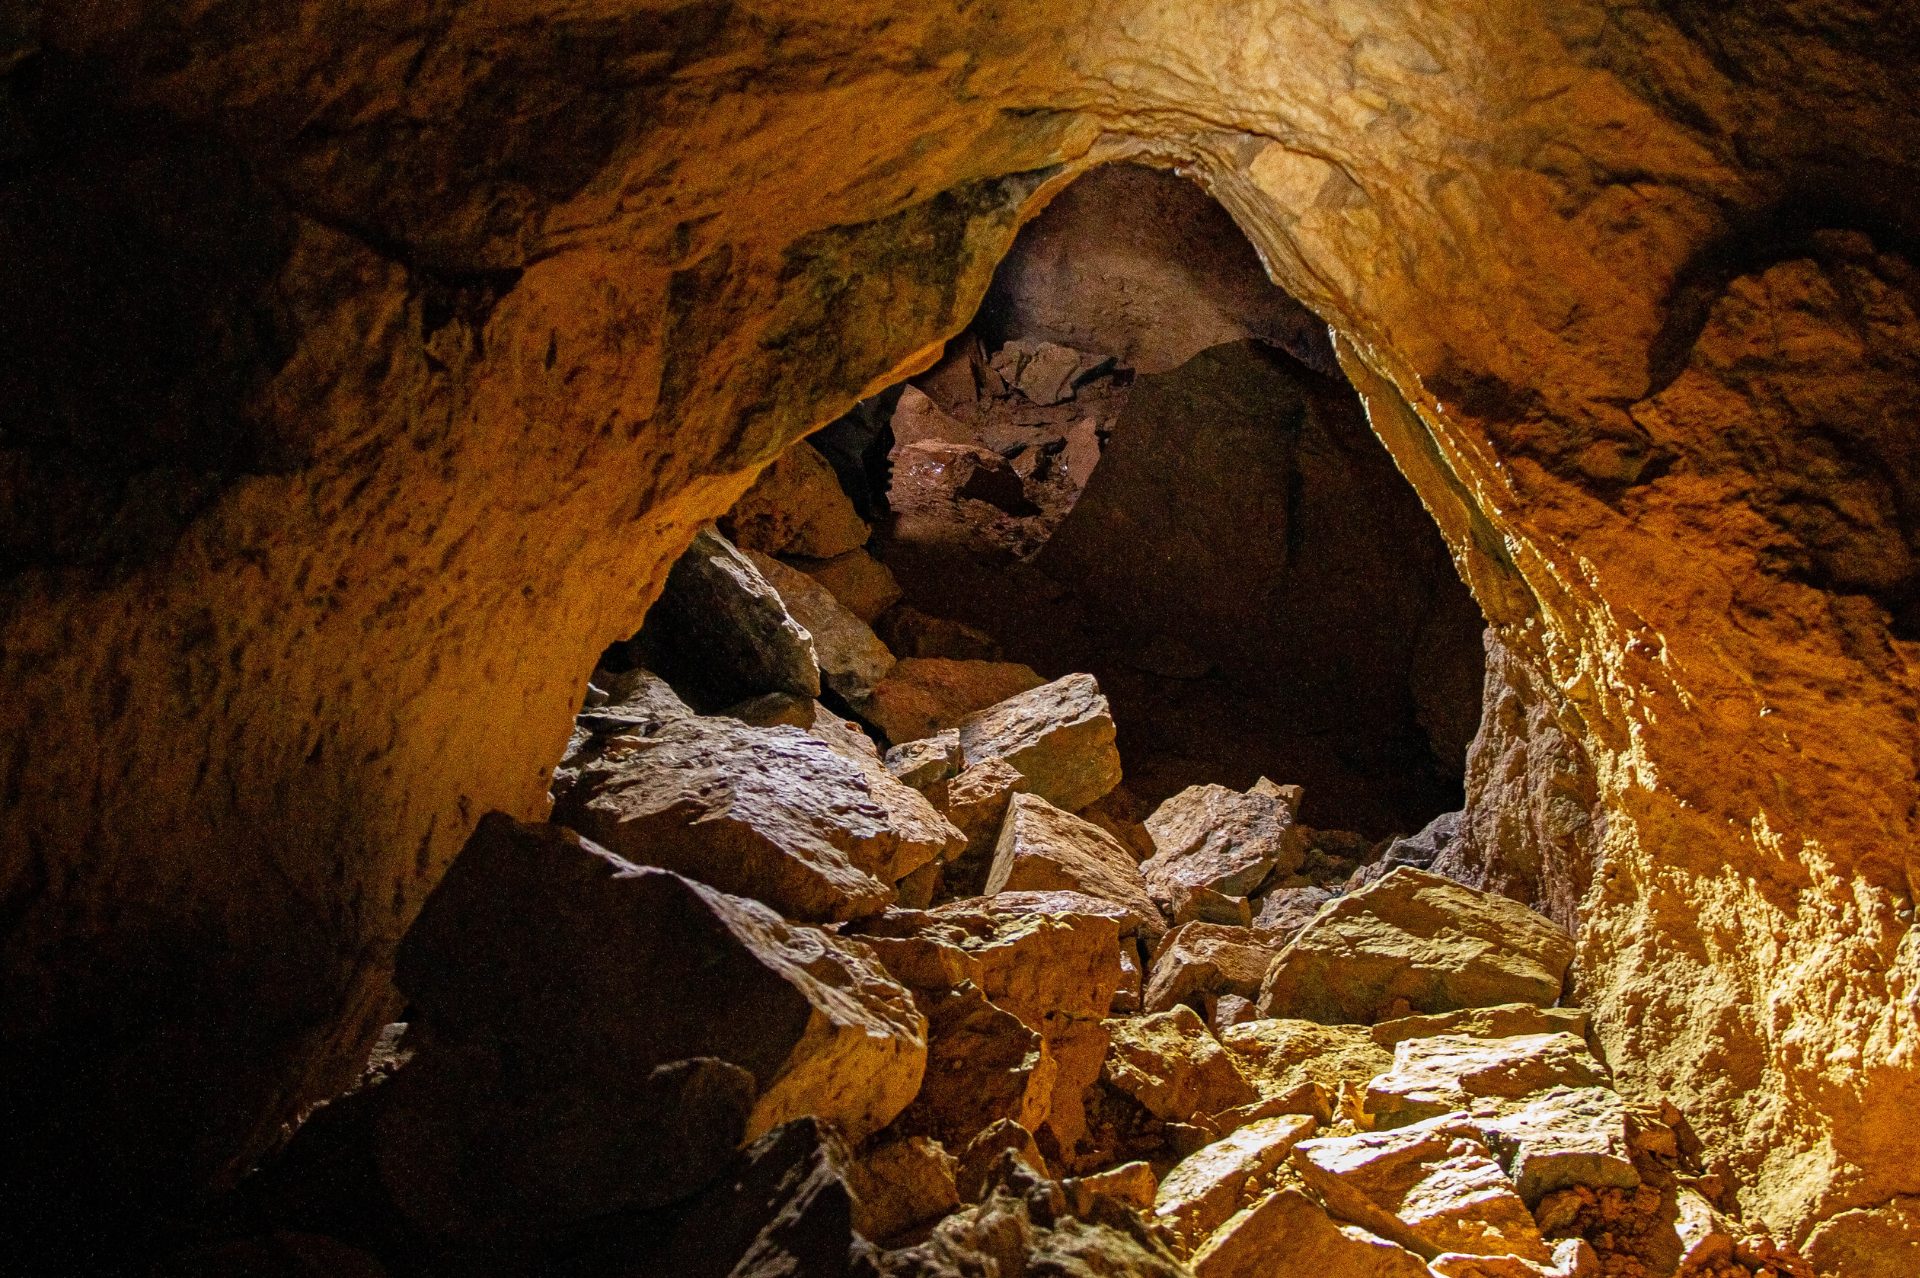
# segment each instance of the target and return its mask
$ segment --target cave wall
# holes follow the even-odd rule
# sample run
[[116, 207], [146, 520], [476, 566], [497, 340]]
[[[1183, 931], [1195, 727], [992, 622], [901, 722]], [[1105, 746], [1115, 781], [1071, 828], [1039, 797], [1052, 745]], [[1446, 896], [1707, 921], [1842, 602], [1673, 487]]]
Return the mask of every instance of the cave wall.
[[[392, 944], [479, 815], [538, 816], [583, 673], [607, 640], [632, 632], [689, 533], [808, 428], [937, 354], [967, 319], [1020, 218], [1080, 170], [1125, 157], [1182, 165], [1205, 180], [1252, 239], [1281, 285], [1340, 332], [1376, 427], [1438, 521], [1499, 637], [1558, 689], [1557, 721], [1578, 725], [1606, 822], [1583, 912], [1580, 988], [1623, 1083], [1684, 1106], [1737, 1181], [1747, 1208], [1837, 1256], [1911, 1217], [1897, 1200], [1920, 1192], [1905, 1116], [1920, 1102], [1910, 473], [1916, 325], [1910, 237], [1920, 228], [1920, 19], [1900, 0], [1306, 4], [1056, 0], [1022, 8], [587, 1], [34, 6], [0, 28], [6, 104], [0, 226], [26, 309], [5, 384], [20, 388], [4, 436], [5, 598], [0, 599], [0, 928], [10, 1184], [97, 1204], [128, 1186], [189, 1188], [236, 1166], [354, 1063], [387, 1008]], [[103, 164], [120, 138], [214, 175], [192, 199], [156, 200], [180, 162], [142, 176]], [[80, 501], [89, 514], [58, 536], [44, 521]]]

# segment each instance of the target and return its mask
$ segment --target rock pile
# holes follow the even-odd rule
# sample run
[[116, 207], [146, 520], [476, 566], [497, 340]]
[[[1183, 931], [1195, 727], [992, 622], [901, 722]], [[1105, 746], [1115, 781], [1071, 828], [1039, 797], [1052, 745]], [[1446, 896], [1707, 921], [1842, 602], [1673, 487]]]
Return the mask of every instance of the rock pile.
[[[340, 1272], [717, 1276], [1146, 1274], [1178, 1278], [1624, 1278], [1800, 1274], [1801, 1262], [1735, 1225], [1681, 1115], [1629, 1103], [1589, 1047], [1584, 1014], [1560, 1005], [1573, 952], [1568, 936], [1533, 912], [1403, 863], [1377, 872], [1386, 850], [1300, 826], [1298, 788], [1199, 786], [1170, 798], [1136, 827], [1112, 814], [1122, 768], [1105, 699], [1093, 678], [1078, 674], [943, 712], [948, 724], [882, 752], [870, 699], [880, 640], [796, 570], [707, 533], [696, 547], [699, 591], [728, 617], [754, 617], [719, 648], [737, 704], [697, 714], [719, 682], [669, 683], [644, 668], [599, 670], [556, 786], [553, 825], [485, 818], [401, 945], [395, 980], [410, 1010], [362, 1087], [320, 1110], [246, 1190], [249, 1256], [300, 1245]], [[795, 688], [794, 652], [867, 728]], [[679, 656], [656, 634], [639, 649]]]

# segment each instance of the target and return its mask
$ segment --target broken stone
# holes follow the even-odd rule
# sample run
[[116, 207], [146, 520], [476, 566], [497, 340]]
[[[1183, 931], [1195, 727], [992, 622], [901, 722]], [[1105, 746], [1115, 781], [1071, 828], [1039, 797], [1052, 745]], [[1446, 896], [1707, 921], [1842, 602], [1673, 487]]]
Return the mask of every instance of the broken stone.
[[1157, 1182], [1151, 1165], [1144, 1161], [1131, 1161], [1102, 1171], [1079, 1177], [1068, 1178], [1061, 1183], [1068, 1202], [1068, 1210], [1083, 1218], [1091, 1217], [1097, 1209], [1095, 1199], [1105, 1197], [1141, 1212], [1151, 1211], [1153, 1205]]
[[1120, 946], [1121, 970], [1121, 981], [1111, 1005], [1114, 1014], [1129, 1014], [1139, 1012], [1142, 1008], [1144, 985], [1142, 970], [1137, 947], [1128, 941]]
[[830, 465], [812, 445], [800, 440], [763, 470], [752, 487], [742, 496], [723, 521], [740, 548], [770, 555], [783, 554], [828, 559], [864, 546], [872, 530], [859, 517]]
[[1318, 1124], [1309, 1116], [1291, 1115], [1254, 1121], [1180, 1161], [1159, 1184], [1152, 1203], [1155, 1218], [1168, 1225], [1189, 1249], [1194, 1249], [1252, 1199], [1268, 1191], [1273, 1174], [1285, 1163], [1294, 1143], [1312, 1136]]
[[1123, 785], [1118, 785], [1099, 800], [1076, 813], [1104, 829], [1129, 850], [1137, 861], [1143, 862], [1154, 855], [1154, 845], [1140, 817], [1142, 813], [1138, 802]]
[[1176, 925], [1197, 921], [1243, 929], [1248, 928], [1251, 922], [1250, 906], [1245, 898], [1228, 896], [1203, 886], [1175, 884], [1165, 905]]
[[[433, 893], [399, 948], [394, 979], [435, 1041], [500, 1048], [541, 1075], [622, 1102], [660, 1066], [710, 1056], [750, 1073], [756, 1092], [746, 1134], [753, 1137], [799, 1114], [816, 1114], [857, 1138], [889, 1123], [917, 1093], [926, 1060], [925, 1023], [907, 990], [886, 974], [867, 947], [784, 921], [764, 906], [659, 870], [637, 866], [556, 826], [526, 825], [489, 813]], [[726, 990], [725, 1004], [690, 993]]]
[[700, 710], [713, 709], [768, 692], [788, 692], [811, 699], [821, 692], [817, 658], [810, 634], [788, 613], [778, 593], [745, 556], [713, 530], [701, 530], [670, 571], [663, 593], [650, 611], [637, 643], [649, 667], [662, 675]]
[[1304, 841], [1294, 828], [1295, 808], [1270, 783], [1239, 793], [1218, 785], [1193, 786], [1166, 800], [1145, 822], [1157, 852], [1142, 867], [1151, 891], [1164, 905], [1171, 902], [1178, 887], [1205, 888], [1229, 897], [1248, 897], [1272, 874], [1288, 875], [1298, 868], [1305, 854]]
[[[871, 625], [898, 602], [902, 592], [890, 569], [862, 547], [828, 559], [801, 559], [793, 564], [829, 591], [840, 604], [863, 622]], [[887, 646], [899, 655], [937, 655], [900, 653], [890, 642]]]
[[1554, 1087], [1588, 1088], [1610, 1086], [1610, 1077], [1581, 1040], [1568, 1034], [1540, 1034], [1491, 1039], [1452, 1035], [1406, 1039], [1396, 1044], [1393, 1069], [1376, 1077], [1367, 1089], [1366, 1108], [1380, 1126], [1395, 1127], [1469, 1108], [1482, 1099], [1514, 1100]]
[[1190, 922], [1175, 927], [1162, 941], [1153, 961], [1152, 976], [1144, 992], [1144, 1008], [1149, 1012], [1161, 1012], [1183, 1003], [1207, 1012], [1222, 995], [1237, 995], [1249, 999], [1256, 997], [1275, 952], [1260, 943], [1250, 930], [1204, 922]]
[[1089, 366], [1088, 358], [1080, 352], [1054, 342], [1043, 341], [1035, 343], [1013, 342], [994, 357], [994, 367], [1024, 396], [1036, 405], [1049, 406], [1072, 398], [1076, 381], [1083, 370]]
[[854, 1194], [855, 1210], [854, 1225], [858, 1232], [871, 1240], [882, 1241], [941, 1217], [960, 1205], [956, 1179], [958, 1161], [937, 1141], [920, 1135], [889, 1140], [864, 1153], [847, 1168], [847, 1181]]
[[1283, 1187], [1230, 1218], [1196, 1250], [1191, 1264], [1196, 1278], [1432, 1278], [1422, 1259], [1404, 1248], [1354, 1226], [1340, 1224], [1298, 1190]]
[[969, 767], [990, 758], [1004, 759], [1027, 778], [1029, 791], [1067, 812], [1086, 807], [1108, 793], [1120, 781], [1120, 759], [1114, 744], [1114, 726], [1106, 701], [1092, 675], [1074, 674], [1011, 696], [959, 722], [964, 761]]
[[1376, 883], [1330, 904], [1283, 950], [1268, 975], [1259, 1006], [1263, 1015], [1299, 1017], [1331, 1023], [1367, 1023], [1399, 1016], [1519, 1002], [1549, 1005], [1558, 999], [1573, 952], [1572, 939], [1550, 921], [1506, 898], [1478, 892], [1419, 870], [1400, 867]]
[[757, 727], [789, 726], [797, 728], [822, 741], [867, 772], [867, 765], [880, 759], [878, 746], [856, 723], [838, 716], [818, 701], [785, 693], [769, 693], [729, 707], [722, 713], [726, 716]]
[[1259, 1095], [1192, 1008], [1181, 1006], [1167, 1012], [1108, 1022], [1113, 1043], [1101, 1075], [1103, 1083], [1133, 1098], [1152, 1115], [1165, 1121], [1182, 1122], [1204, 1119], [1258, 1099]]
[[889, 609], [874, 623], [877, 632], [897, 657], [997, 661], [1003, 656], [999, 642], [986, 632], [966, 623], [930, 615], [909, 604], [900, 604]]
[[1074, 422], [1066, 431], [1062, 465], [1069, 482], [1076, 488], [1084, 489], [1100, 459], [1101, 442], [1098, 430], [1099, 424], [1097, 418], [1087, 417]]
[[1165, 924], [1148, 894], [1136, 863], [1116, 841], [1097, 827], [1063, 811], [1035, 794], [1017, 793], [1010, 798], [986, 884], [988, 895], [1004, 891], [1073, 891], [1111, 901], [1126, 908], [1142, 930], [1157, 936]]
[[1514, 1256], [1543, 1263], [1551, 1262], [1550, 1251], [1525, 1203], [1463, 1116], [1452, 1116], [1400, 1129], [1302, 1141], [1292, 1151], [1292, 1165], [1329, 1211], [1429, 1258], [1445, 1252]]
[[1373, 1042], [1363, 1027], [1328, 1025], [1303, 1020], [1268, 1018], [1239, 1023], [1220, 1032], [1221, 1042], [1265, 1098], [1300, 1099], [1304, 1087], [1313, 1098], [1311, 1111], [1327, 1122], [1341, 1092], [1364, 1088], [1374, 1076], [1392, 1067], [1393, 1055]]
[[1492, 1116], [1476, 1114], [1474, 1122], [1530, 1207], [1537, 1206], [1548, 1193], [1575, 1186], [1632, 1189], [1642, 1180], [1631, 1159], [1627, 1109], [1620, 1095], [1602, 1086], [1550, 1089], [1517, 1105], [1500, 1107]]
[[1541, 1007], [1526, 1002], [1400, 1018], [1375, 1024], [1370, 1031], [1375, 1042], [1388, 1049], [1404, 1039], [1451, 1035], [1465, 1035], [1481, 1038], [1502, 1038], [1520, 1035], [1565, 1033], [1585, 1039], [1589, 1018], [1585, 1011], [1577, 1008]]
[[810, 632], [823, 684], [851, 704], [865, 699], [896, 664], [894, 657], [866, 623], [842, 606], [834, 596], [812, 578], [767, 555], [748, 550], [745, 554], [777, 592], [790, 615]]
[[965, 438], [968, 433], [966, 428], [935, 400], [918, 387], [910, 385], [903, 389], [891, 421], [891, 428], [897, 447], [913, 446], [926, 442], [947, 442]]
[[846, 1178], [853, 1159], [828, 1126], [813, 1118], [799, 1118], [767, 1133], [742, 1152], [730, 1170], [684, 1208], [678, 1227], [658, 1257], [621, 1255], [621, 1263], [646, 1273], [671, 1274], [678, 1278], [747, 1278], [751, 1275], [848, 1274], [856, 1252], [866, 1250], [853, 1227], [858, 1209]]
[[894, 1129], [906, 1135], [931, 1135], [951, 1148], [965, 1148], [982, 1131], [1005, 1118], [1030, 1131], [1037, 1130], [1046, 1116], [1053, 1088], [1054, 1066], [1040, 1035], [1009, 1011], [990, 1002], [982, 991], [971, 984], [938, 993], [920, 991], [915, 998], [928, 1021], [928, 1051], [925, 1078], [918, 1096], [896, 1120]]
[[1335, 895], [1327, 889], [1315, 886], [1276, 888], [1260, 896], [1250, 925], [1264, 942], [1278, 950], [1292, 940]]
[[931, 860], [895, 883], [897, 903], [905, 909], [927, 909], [940, 893], [943, 881], [943, 863]]
[[876, 760], [847, 757], [811, 735], [789, 727], [756, 728], [728, 718], [694, 718], [668, 724], [651, 738], [616, 737], [598, 759], [583, 769], [556, 818], [633, 861], [688, 874], [721, 889], [761, 899], [791, 919], [843, 920], [883, 909], [892, 897], [887, 885], [946, 853], [961, 837], [917, 793], [895, 783]]
[[1392, 839], [1381, 854], [1355, 870], [1348, 880], [1347, 889], [1352, 891], [1383, 878], [1394, 869], [1405, 866], [1423, 870], [1431, 869], [1443, 854], [1450, 854], [1460, 838], [1461, 812], [1451, 812], [1436, 817], [1416, 835]]
[[1051, 1172], [1035, 1141], [1031, 1130], [1008, 1119], [1001, 1119], [983, 1130], [963, 1149], [958, 1161], [957, 1187], [964, 1202], [978, 1202], [993, 1188], [996, 1172], [1003, 1168], [1008, 1157], [1016, 1159], [1038, 1178], [1046, 1179]]
[[964, 770], [948, 785], [944, 811], [950, 822], [960, 829], [967, 844], [948, 879], [954, 890], [963, 895], [976, 895], [984, 891], [1005, 815], [1012, 796], [1026, 788], [1026, 779], [1004, 760], [992, 759]]
[[1220, 995], [1215, 1001], [1213, 1014], [1208, 1019], [1217, 1036], [1233, 1026], [1257, 1019], [1257, 1012], [1251, 999], [1235, 994]]
[[960, 764], [960, 751], [957, 731], [950, 730], [935, 736], [894, 746], [885, 756], [886, 768], [898, 781], [925, 794], [937, 785], [944, 800], [949, 789], [941, 784], [958, 775]]
[[[882, 733], [889, 742], [897, 743], [928, 737], [958, 726], [971, 715], [1041, 685], [1045, 682], [1028, 667], [1013, 663], [951, 660], [942, 658], [908, 658], [900, 661], [853, 710]], [[979, 761], [969, 756], [966, 763]]]

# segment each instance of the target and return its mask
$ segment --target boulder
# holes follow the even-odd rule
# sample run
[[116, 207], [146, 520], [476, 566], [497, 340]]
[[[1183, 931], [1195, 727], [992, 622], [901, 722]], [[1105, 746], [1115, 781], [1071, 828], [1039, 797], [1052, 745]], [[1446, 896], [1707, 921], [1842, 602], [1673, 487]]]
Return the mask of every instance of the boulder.
[[1000, 1119], [976, 1135], [963, 1149], [958, 1159], [957, 1187], [963, 1202], [978, 1202], [991, 1191], [996, 1180], [1009, 1170], [1009, 1160], [1013, 1160], [1037, 1177], [1049, 1178], [1050, 1169], [1030, 1130], [1010, 1119]]
[[1305, 852], [1304, 840], [1294, 826], [1295, 805], [1264, 777], [1244, 794], [1213, 784], [1189, 787], [1163, 802], [1145, 821], [1157, 851], [1142, 867], [1151, 891], [1162, 904], [1169, 904], [1179, 886], [1205, 888], [1229, 897], [1249, 897], [1271, 874], [1290, 875], [1300, 866]]
[[1577, 1008], [1541, 1007], [1527, 1002], [1480, 1008], [1468, 1008], [1450, 1012], [1406, 1017], [1377, 1023], [1370, 1028], [1375, 1043], [1390, 1048], [1404, 1039], [1449, 1035], [1466, 1035], [1482, 1038], [1501, 1038], [1520, 1035], [1565, 1033], [1584, 1039], [1587, 1033], [1589, 1018], [1585, 1011]]
[[1287, 1115], [1254, 1121], [1181, 1160], [1158, 1185], [1152, 1205], [1155, 1218], [1169, 1227], [1191, 1251], [1250, 1201], [1269, 1191], [1274, 1174], [1284, 1165], [1294, 1144], [1313, 1135], [1318, 1125], [1311, 1116]]
[[723, 715], [757, 727], [789, 726], [797, 728], [829, 745], [837, 753], [863, 767], [881, 758], [878, 746], [857, 724], [836, 714], [817, 700], [786, 693], [768, 693], [726, 708]]
[[1462, 812], [1449, 812], [1436, 817], [1415, 835], [1391, 839], [1381, 854], [1355, 870], [1347, 882], [1348, 890], [1355, 890], [1383, 878], [1393, 870], [1404, 866], [1425, 870], [1432, 869], [1444, 853], [1450, 853], [1459, 841]]
[[898, 657], [943, 658], [962, 660], [999, 661], [1003, 654], [999, 642], [987, 632], [964, 622], [933, 616], [909, 604], [897, 604], [874, 622], [876, 631]]
[[1398, 1243], [1429, 1259], [1445, 1252], [1512, 1256], [1548, 1264], [1552, 1254], [1524, 1201], [1464, 1116], [1452, 1116], [1405, 1128], [1301, 1141], [1292, 1150], [1293, 1167], [1331, 1213]]
[[1100, 362], [1064, 345], [1047, 341], [1033, 343], [1011, 343], [994, 357], [994, 367], [1024, 396], [1036, 405], [1047, 406], [1060, 403], [1073, 397], [1075, 384], [1081, 373]]
[[897, 743], [932, 736], [958, 725], [969, 716], [1023, 692], [1043, 686], [1044, 681], [1028, 667], [1013, 663], [909, 657], [900, 661], [853, 710], [892, 742]]
[[1272, 889], [1258, 898], [1250, 925], [1264, 942], [1278, 949], [1292, 940], [1319, 912], [1324, 905], [1334, 899], [1334, 893], [1325, 888], [1316, 886], [1297, 886]]
[[685, 1206], [667, 1244], [653, 1257], [621, 1249], [611, 1272], [669, 1274], [677, 1278], [768, 1278], [774, 1275], [846, 1275], [856, 1254], [867, 1251], [854, 1226], [858, 1208], [847, 1180], [852, 1157], [828, 1126], [813, 1118], [799, 1118], [766, 1134], [741, 1153], [727, 1173]]
[[[868, 625], [872, 625], [900, 600], [902, 592], [891, 571], [863, 548], [825, 559], [800, 559], [793, 564], [829, 591], [842, 606]], [[941, 655], [937, 654], [905, 654], [893, 649], [898, 655]]]
[[1029, 792], [1012, 794], [1001, 828], [986, 886], [988, 895], [1004, 891], [1075, 891], [1124, 906], [1141, 930], [1156, 936], [1165, 929], [1162, 917], [1148, 894], [1136, 863], [1110, 835]]
[[841, 487], [832, 467], [812, 445], [800, 440], [768, 466], [722, 521], [740, 547], [771, 555], [781, 554], [828, 559], [864, 546], [871, 532]]
[[1518, 1002], [1548, 1005], [1558, 1000], [1573, 953], [1573, 941], [1557, 926], [1514, 901], [1470, 889], [1419, 870], [1400, 868], [1374, 883], [1329, 905], [1283, 950], [1270, 971], [1259, 1002], [1262, 1015], [1300, 1017], [1332, 1023], [1368, 1023], [1414, 1013], [1432, 1013]]
[[1041, 1037], [1012, 1013], [989, 1001], [979, 988], [968, 984], [946, 991], [916, 991], [916, 1001], [929, 1023], [925, 1079], [918, 1095], [894, 1123], [894, 1130], [904, 1135], [929, 1135], [951, 1148], [964, 1148], [981, 1132], [1003, 1118], [1035, 1132], [1046, 1117], [1053, 1086], [1054, 1066]]
[[1185, 1123], [1202, 1120], [1257, 1100], [1259, 1095], [1193, 1009], [1181, 1006], [1166, 1012], [1107, 1022], [1113, 1042], [1101, 1075], [1104, 1084], [1131, 1097], [1157, 1119]]
[[1092, 675], [1076, 674], [1015, 694], [963, 719], [959, 724], [964, 761], [969, 767], [990, 758], [1004, 759], [1026, 777], [1029, 791], [1068, 812], [1090, 805], [1113, 789], [1122, 775], [1113, 722], [1107, 703]]
[[662, 675], [698, 709], [710, 710], [771, 691], [816, 698], [821, 690], [817, 657], [810, 634], [788, 613], [780, 597], [749, 559], [711, 529], [700, 531], [670, 571], [663, 592], [650, 611], [636, 644], [648, 667]]
[[1530, 1207], [1537, 1206], [1545, 1194], [1571, 1187], [1634, 1189], [1642, 1180], [1632, 1161], [1627, 1108], [1619, 1094], [1603, 1087], [1555, 1087], [1511, 1105], [1501, 1106], [1490, 1116], [1475, 1111], [1475, 1125]]
[[806, 574], [764, 554], [746, 550], [745, 555], [775, 589], [790, 615], [811, 634], [823, 685], [849, 703], [856, 703], [870, 695], [873, 689], [896, 665], [893, 655], [864, 621], [840, 604], [830, 592]]
[[1220, 1041], [1265, 1098], [1306, 1098], [1313, 1108], [1300, 1111], [1317, 1113], [1323, 1120], [1329, 1117], [1342, 1093], [1362, 1090], [1374, 1076], [1392, 1067], [1392, 1054], [1374, 1043], [1362, 1027], [1330, 1025], [1294, 1019], [1267, 1018], [1247, 1021], [1221, 1030]]
[[965, 895], [975, 895], [984, 890], [1011, 796], [1026, 789], [1026, 779], [1004, 760], [992, 759], [965, 769], [948, 784], [943, 811], [967, 841], [950, 880], [955, 891]]
[[876, 759], [849, 757], [810, 734], [785, 726], [758, 728], [727, 718], [694, 718], [668, 724], [651, 738], [618, 737], [580, 775], [554, 817], [630, 860], [688, 874], [723, 890], [754, 896], [792, 919], [841, 920], [874, 912], [891, 900], [890, 884], [957, 846], [961, 836], [916, 793], [895, 782]]
[[1155, 953], [1150, 980], [1144, 992], [1144, 1008], [1149, 1012], [1167, 1011], [1177, 1004], [1189, 1004], [1208, 1014], [1221, 995], [1237, 995], [1249, 999], [1256, 997], [1275, 952], [1260, 942], [1251, 930], [1203, 922], [1181, 923], [1166, 935]]
[[892, 1138], [864, 1152], [847, 1168], [847, 1180], [855, 1201], [854, 1227], [866, 1238], [882, 1241], [943, 1216], [961, 1204], [956, 1184], [957, 1160], [938, 1141], [922, 1136]]
[[[926, 1061], [925, 1022], [907, 990], [888, 975], [866, 946], [787, 922], [759, 903], [722, 893], [677, 875], [635, 865], [556, 826], [526, 825], [489, 813], [433, 893], [399, 948], [394, 979], [434, 1041], [502, 1049], [521, 1067], [584, 1089], [604, 1089], [608, 1105], [631, 1102], [634, 1088], [660, 1066], [709, 1056], [750, 1073], [755, 1097], [746, 1130], [751, 1138], [799, 1114], [815, 1114], [856, 1138], [885, 1126], [917, 1093]], [[700, 994], [724, 989], [724, 1002]]]
[[1432, 1278], [1422, 1259], [1407, 1249], [1351, 1225], [1343, 1225], [1298, 1190], [1283, 1187], [1230, 1218], [1196, 1250], [1191, 1264], [1196, 1278]]
[[1366, 1107], [1379, 1126], [1392, 1128], [1472, 1107], [1481, 1100], [1516, 1100], [1553, 1087], [1589, 1088], [1610, 1086], [1610, 1075], [1579, 1038], [1562, 1033], [1487, 1039], [1457, 1035], [1404, 1039], [1395, 1046], [1393, 1068], [1375, 1078], [1367, 1088]]
[[950, 730], [931, 737], [896, 745], [885, 754], [885, 764], [889, 772], [902, 783], [923, 793], [933, 792], [936, 786], [943, 801], [949, 795], [950, 787], [944, 785], [959, 773], [960, 753], [957, 731]]
[[1204, 886], [1175, 883], [1165, 902], [1160, 902], [1176, 925], [1191, 922], [1205, 922], [1242, 929], [1248, 928], [1252, 920], [1250, 905], [1246, 898], [1228, 896]]
[[1088, 1217], [1096, 1210], [1094, 1199], [1100, 1196], [1108, 1197], [1141, 1212], [1152, 1211], [1158, 1183], [1151, 1164], [1140, 1159], [1083, 1176], [1068, 1178], [1061, 1183], [1074, 1215]]
[[891, 426], [896, 446], [909, 446], [929, 441], [945, 442], [963, 439], [968, 436], [968, 429], [918, 386], [910, 385], [904, 388], [892, 415]]
[[1113, 999], [1112, 1008], [1115, 1014], [1129, 1014], [1141, 1011], [1144, 994], [1144, 981], [1137, 946], [1130, 942], [1121, 945], [1121, 981]]

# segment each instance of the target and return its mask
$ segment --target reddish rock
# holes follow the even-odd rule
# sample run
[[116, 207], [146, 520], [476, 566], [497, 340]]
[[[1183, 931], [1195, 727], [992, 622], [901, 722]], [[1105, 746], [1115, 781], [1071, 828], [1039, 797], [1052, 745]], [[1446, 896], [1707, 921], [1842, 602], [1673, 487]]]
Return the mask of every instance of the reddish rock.
[[1093, 677], [1077, 673], [1007, 698], [959, 722], [963, 755], [968, 766], [993, 758], [1003, 759], [1027, 777], [1029, 791], [1064, 810], [1073, 812], [1098, 800], [1119, 784], [1121, 769], [1110, 710]]
[[1257, 998], [1264, 976], [1276, 953], [1247, 929], [1193, 921], [1175, 927], [1161, 942], [1153, 959], [1152, 974], [1144, 992], [1144, 1008], [1150, 1012], [1166, 1011], [1178, 1004], [1189, 1004], [1207, 1015], [1221, 995], [1237, 995], [1244, 999]]
[[1169, 904], [1180, 887], [1208, 889], [1229, 897], [1248, 897], [1271, 875], [1289, 875], [1299, 868], [1305, 853], [1304, 837], [1294, 828], [1295, 804], [1264, 778], [1243, 794], [1217, 785], [1193, 786], [1166, 800], [1145, 822], [1157, 852], [1141, 868], [1156, 899]]
[[1006, 891], [1074, 891], [1110, 901], [1126, 909], [1139, 929], [1156, 936], [1165, 929], [1163, 919], [1147, 893], [1137, 865], [1119, 844], [1102, 830], [1059, 809], [1036, 795], [1021, 792], [1012, 796], [1002, 825], [986, 887], [988, 894]]
[[771, 555], [782, 554], [828, 559], [865, 545], [871, 530], [857, 515], [828, 462], [809, 443], [797, 442], [766, 468], [722, 521], [739, 546]]
[[893, 669], [896, 659], [865, 622], [841, 605], [831, 593], [806, 574], [757, 551], [745, 551], [746, 555], [777, 592], [790, 615], [811, 634], [823, 685], [849, 703], [859, 703]]
[[854, 709], [894, 744], [927, 737], [957, 726], [970, 715], [1027, 690], [1040, 687], [1044, 681], [1028, 667], [1012, 663], [949, 660], [941, 658], [903, 658]]
[[[901, 590], [891, 571], [862, 547], [828, 559], [797, 559], [790, 562], [829, 591], [842, 606], [869, 625], [893, 608], [901, 596]], [[889, 643], [897, 655], [954, 655], [909, 653], [901, 652]]]
[[1114, 1040], [1101, 1077], [1105, 1084], [1129, 1096], [1155, 1117], [1176, 1123], [1203, 1120], [1258, 1099], [1257, 1092], [1193, 1010], [1182, 1005], [1168, 1012], [1108, 1022]]

